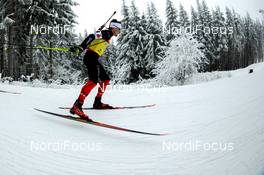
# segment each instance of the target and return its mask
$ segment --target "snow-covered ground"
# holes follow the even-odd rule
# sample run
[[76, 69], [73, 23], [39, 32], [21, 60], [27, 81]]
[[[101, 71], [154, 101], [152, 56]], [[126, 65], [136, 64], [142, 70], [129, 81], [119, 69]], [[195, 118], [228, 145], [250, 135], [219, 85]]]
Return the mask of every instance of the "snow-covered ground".
[[[123, 127], [149, 132], [161, 133], [166, 132], [171, 133], [167, 136], [149, 136], [123, 132], [80, 123], [40, 113], [32, 109], [35, 107], [64, 114], [68, 111], [58, 109], [59, 106], [71, 106], [79, 93], [80, 87], [76, 88], [55, 89], [49, 88], [38, 88], [0, 84], [0, 90], [21, 92], [21, 95], [0, 93], [0, 174], [7, 175], [19, 174], [28, 175], [35, 174], [48, 175], [67, 174], [72, 175], [107, 174], [177, 175], [257, 175], [264, 174], [264, 63], [250, 66], [255, 69], [253, 74], [248, 74], [248, 68], [232, 72], [232, 77], [195, 85], [154, 89], [120, 91], [112, 89], [105, 94], [104, 101], [114, 105], [140, 105], [156, 103], [156, 107], [143, 109], [102, 111], [86, 111], [94, 120]], [[94, 90], [84, 106], [91, 106], [95, 92]]]

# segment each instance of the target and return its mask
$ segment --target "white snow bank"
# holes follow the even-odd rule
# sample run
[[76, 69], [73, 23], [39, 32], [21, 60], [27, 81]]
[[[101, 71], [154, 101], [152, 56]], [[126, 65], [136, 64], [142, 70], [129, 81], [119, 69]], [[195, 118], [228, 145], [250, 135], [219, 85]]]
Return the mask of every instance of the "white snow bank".
[[193, 75], [193, 76], [186, 80], [185, 85], [190, 84], [195, 84], [202, 83], [215, 80], [225, 78], [230, 78], [232, 76], [232, 72], [230, 71], [216, 71], [214, 72], [198, 73]]
[[245, 68], [240, 69], [231, 71], [216, 71], [212, 72], [200, 73], [195, 74], [191, 77], [185, 82], [185, 85], [190, 84], [195, 84], [207, 82], [224, 78], [227, 78], [239, 76], [244, 76], [248, 74], [250, 69], [253, 69], [253, 73], [254, 71], [258, 71], [264, 69], [264, 63], [255, 63], [257, 64], [253, 64]]

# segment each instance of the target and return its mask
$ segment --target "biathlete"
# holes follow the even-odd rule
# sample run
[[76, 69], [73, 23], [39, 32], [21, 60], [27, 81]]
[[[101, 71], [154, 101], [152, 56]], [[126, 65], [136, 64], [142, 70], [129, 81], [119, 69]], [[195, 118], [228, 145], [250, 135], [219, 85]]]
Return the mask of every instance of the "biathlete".
[[91, 119], [83, 112], [82, 107], [86, 98], [94, 87], [99, 83], [98, 91], [93, 104], [93, 109], [109, 109], [114, 108], [108, 104], [104, 104], [101, 100], [106, 88], [110, 81], [110, 79], [105, 70], [103, 66], [100, 64], [98, 59], [103, 55], [106, 49], [110, 43], [111, 37], [120, 35], [121, 26], [121, 22], [114, 19], [111, 21], [107, 30], [103, 30], [98, 33], [94, 34], [90, 34], [79, 46], [75, 46], [69, 49], [71, 52], [80, 53], [85, 50], [86, 52], [83, 59], [83, 62], [86, 66], [88, 70], [88, 74], [89, 78], [88, 82], [83, 86], [77, 100], [75, 102], [69, 112], [74, 115], [74, 114], [86, 119], [86, 120], [91, 121]]

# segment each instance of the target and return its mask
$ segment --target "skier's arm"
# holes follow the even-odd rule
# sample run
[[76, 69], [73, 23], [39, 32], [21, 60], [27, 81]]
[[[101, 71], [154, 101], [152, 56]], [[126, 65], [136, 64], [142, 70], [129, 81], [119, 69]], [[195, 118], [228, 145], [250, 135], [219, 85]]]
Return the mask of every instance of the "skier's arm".
[[74, 46], [69, 49], [70, 52], [73, 52], [77, 54], [78, 55], [82, 53], [95, 38], [95, 35], [93, 34], [91, 34], [86, 38], [85, 39], [80, 45]]
[[106, 40], [110, 40], [113, 35], [107, 30], [102, 30], [101, 32], [102, 38]]
[[90, 34], [79, 46], [84, 50], [86, 49], [91, 42], [95, 39], [95, 35], [94, 34]]

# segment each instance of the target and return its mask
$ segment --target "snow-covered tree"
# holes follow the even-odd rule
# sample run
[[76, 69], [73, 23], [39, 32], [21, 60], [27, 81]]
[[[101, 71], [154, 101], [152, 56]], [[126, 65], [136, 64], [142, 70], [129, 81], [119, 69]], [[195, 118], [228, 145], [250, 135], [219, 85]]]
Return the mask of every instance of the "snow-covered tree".
[[[122, 21], [122, 29], [120, 34], [117, 40], [118, 42], [116, 48], [116, 52], [118, 52], [118, 54], [115, 59], [116, 59], [115, 64], [114, 62], [112, 66], [116, 68], [109, 71], [113, 70], [112, 75], [116, 77], [112, 78], [117, 82], [123, 82], [129, 79], [129, 74], [131, 67], [132, 66], [126, 66], [125, 69], [122, 65], [125, 63], [127, 63], [127, 58], [129, 58], [128, 52], [129, 48], [128, 39], [129, 41], [129, 36], [131, 31], [130, 26], [130, 18], [129, 9], [127, 5], [125, 0], [122, 0], [122, 2], [121, 13], [123, 17], [121, 23]], [[119, 70], [121, 70], [125, 73], [121, 75], [120, 72], [116, 72]], [[128, 64], [129, 65], [130, 61]]]
[[7, 36], [6, 38], [7, 32], [7, 28], [11, 26], [15, 21], [12, 18], [11, 20], [12, 13], [6, 11], [7, 7], [7, 1], [5, 0], [0, 0], [0, 72], [2, 76], [6, 76], [8, 71], [7, 69], [8, 65], [7, 62], [8, 64], [7, 56], [7, 52], [5, 44], [7, 43]]
[[[74, 81], [75, 77], [70, 76], [76, 72], [80, 75], [80, 71], [77, 71], [72, 65], [76, 65], [77, 60], [71, 59], [71, 55], [67, 53], [50, 51], [43, 50], [39, 50], [34, 54], [33, 63], [38, 65], [40, 74], [39, 73], [39, 78], [44, 79], [62, 79], [63, 82], [69, 83]], [[75, 1], [71, 0], [60, 0], [56, 1], [39, 2], [34, 5], [32, 14], [34, 14], [33, 21], [35, 20], [35, 16], [46, 14], [47, 18], [42, 21], [42, 24], [52, 27], [62, 27], [66, 26], [68, 29], [72, 28], [76, 24], [75, 20], [76, 16], [72, 10], [72, 6], [78, 5]], [[33, 36], [34, 40], [33, 45], [42, 45], [50, 47], [68, 47], [74, 43], [76, 36], [69, 30], [62, 31], [58, 34], [50, 32], [46, 34], [36, 35]]]
[[242, 67], [242, 61], [240, 60], [243, 60], [244, 54], [243, 52], [245, 43], [245, 37], [243, 29], [243, 21], [239, 14], [235, 12], [235, 10], [232, 11], [233, 14], [235, 26], [234, 31], [234, 40], [235, 54], [236, 52], [235, 57], [237, 61], [235, 61], [234, 65], [234, 69], [238, 69], [238, 68]]
[[[118, 76], [117, 81], [128, 82], [126, 83], [138, 81], [141, 78], [149, 78], [153, 76], [151, 72], [154, 67], [156, 62], [161, 59], [164, 54], [164, 47], [166, 43], [163, 34], [163, 30], [162, 23], [158, 16], [157, 11], [153, 3], [149, 7], [146, 15], [143, 13], [140, 17], [140, 14], [133, 0], [131, 6], [128, 12], [127, 6], [123, 3], [122, 10], [124, 17], [129, 20], [125, 22], [127, 24], [122, 31], [121, 35], [118, 40], [117, 47], [118, 55], [116, 64], [118, 72]], [[123, 70], [122, 74], [119, 70]]]
[[247, 58], [245, 62], [245, 66], [247, 66], [254, 63], [254, 61], [257, 57], [258, 43], [257, 34], [256, 30], [254, 26], [255, 25], [252, 19], [248, 13], [245, 19], [245, 26], [244, 24], [245, 30], [246, 43], [245, 50], [244, 49], [245, 53], [246, 58]]
[[167, 41], [170, 41], [177, 36], [174, 35], [174, 32], [179, 26], [178, 16], [177, 11], [173, 4], [171, 0], [167, 0], [166, 3], [166, 21], [165, 25], [166, 33], [166, 37]]
[[234, 65], [235, 59], [235, 41], [235, 24], [234, 17], [231, 10], [227, 7], [226, 8], [226, 13], [225, 11], [226, 17], [226, 22], [225, 24], [228, 29], [232, 31], [230, 35], [229, 33], [227, 36], [227, 50], [228, 48], [227, 55], [227, 65], [226, 69], [228, 70], [232, 70]]
[[198, 26], [198, 13], [193, 7], [192, 5], [191, 8], [191, 21], [190, 19], [191, 30], [193, 34], [194, 39], [195, 38], [199, 38], [198, 37], [195, 33], [194, 31], [195, 31], [196, 26]]
[[[119, 78], [117, 79], [127, 82], [137, 81], [139, 78], [139, 76], [145, 76], [146, 72], [145, 71], [146, 63], [144, 59], [144, 49], [146, 36], [147, 34], [143, 26], [146, 22], [145, 18], [143, 19], [140, 18], [140, 14], [133, 0], [131, 6], [129, 13], [129, 28], [127, 28], [123, 29], [123, 33], [122, 33], [117, 46], [119, 54], [117, 58], [117, 68], [118, 70], [122, 70], [126, 72], [124, 77], [119, 76]], [[127, 7], [123, 6], [123, 8]], [[122, 10], [125, 11], [124, 9]], [[123, 66], [126, 65], [125, 67]]]
[[126, 4], [126, 1], [124, 0], [122, 0], [122, 7], [121, 9], [122, 19], [121, 23], [122, 21], [122, 29], [120, 34], [118, 38], [118, 42], [122, 42], [123, 38], [127, 36], [128, 34], [130, 23], [130, 19], [129, 8]]
[[257, 49], [256, 54], [257, 56], [255, 58], [254, 63], [257, 62], [259, 62], [263, 60], [263, 43], [264, 45], [263, 40], [263, 32], [262, 28], [263, 29], [261, 25], [261, 23], [258, 19], [254, 25], [255, 30], [256, 34], [257, 44]]
[[184, 8], [182, 4], [180, 4], [179, 9], [179, 24], [180, 26], [185, 28], [186, 27], [190, 26], [190, 23], [188, 15]]
[[123, 17], [122, 20], [122, 28], [126, 28], [125, 29], [129, 28], [129, 20], [130, 22], [129, 13], [129, 9], [127, 5], [126, 6], [126, 1], [124, 0], [122, 0], [122, 8], [121, 12]]
[[220, 7], [218, 6], [217, 5], [216, 10], [213, 10], [212, 25], [213, 28], [211, 29], [212, 35], [213, 44], [214, 48], [213, 52], [214, 54], [215, 60], [214, 67], [215, 65], [215, 70], [221, 70], [223, 66], [224, 68], [226, 63], [225, 59], [227, 58], [227, 57], [226, 53], [228, 49], [227, 46], [227, 39], [228, 31], [225, 23], [225, 19], [222, 12], [220, 11]]
[[201, 44], [189, 34], [185, 34], [187, 35], [182, 35], [178, 38], [173, 40], [169, 48], [166, 53], [166, 57], [161, 60], [156, 66], [153, 72], [156, 74], [155, 81], [156, 81], [161, 84], [168, 85], [181, 85], [185, 83], [183, 82], [194, 74], [198, 72], [201, 62], [205, 60], [203, 59], [204, 55], [199, 48]]
[[260, 9], [259, 12], [260, 14], [261, 12], [262, 17], [260, 30], [263, 32], [261, 32], [262, 34], [261, 38], [262, 44], [262, 50], [263, 52], [262, 53], [263, 57], [261, 59], [262, 62], [264, 59], [264, 31], [263, 33], [264, 29], [264, 9]]
[[163, 29], [162, 22], [159, 18], [156, 7], [155, 6], [152, 2], [150, 6], [148, 6], [147, 15], [147, 28], [146, 30], [148, 34], [147, 35], [146, 39], [148, 42], [145, 47], [146, 53], [145, 59], [147, 60], [147, 64], [146, 68], [149, 73], [153, 68], [154, 68], [156, 63], [164, 57], [164, 54], [166, 47], [167, 44], [163, 33]]
[[106, 71], [111, 78], [112, 80], [113, 78], [114, 82], [116, 81], [114, 76], [115, 76], [117, 65], [117, 60], [118, 54], [116, 46], [114, 44], [110, 44], [103, 56], [99, 59], [99, 60], [104, 67]]
[[[0, 26], [11, 21], [13, 23], [7, 27], [8, 33], [4, 33], [4, 38], [7, 38], [4, 42], [8, 47], [8, 51], [6, 54], [8, 58], [7, 62], [8, 68], [7, 66], [6, 76], [11, 76], [15, 79], [17, 79], [22, 75], [29, 75], [32, 73], [39, 74], [40, 71], [42, 75], [47, 77], [45, 78], [53, 78], [53, 70], [60, 70], [54, 65], [63, 65], [64, 63], [55, 60], [57, 57], [66, 58], [67, 56], [60, 53], [55, 53], [50, 51], [30, 49], [35, 45], [43, 45], [49, 47], [59, 47], [63, 45], [68, 41], [73, 41], [73, 38], [69, 32], [63, 35], [47, 34], [36, 34], [31, 31], [31, 26], [43, 25], [51, 27], [67, 25], [72, 26], [75, 22], [75, 17], [76, 17], [71, 9], [72, 6], [77, 4], [72, 0], [50, 0], [46, 1], [10, 0], [0, 0], [0, 20], [4, 19]], [[70, 64], [64, 59], [60, 59], [65, 61], [65, 64]]]
[[[4, 69], [4, 76], [11, 76], [16, 79], [18, 78], [25, 69], [27, 57], [26, 52], [25, 45], [27, 40], [28, 32], [27, 28], [25, 26], [27, 23], [27, 13], [26, 8], [30, 3], [26, 1], [5, 0], [0, 1], [0, 17], [2, 24], [0, 24], [1, 32], [0, 33], [1, 38], [1, 42], [7, 45], [8, 52], [3, 50], [4, 56], [9, 59], [5, 59], [2, 55], [2, 62], [6, 62], [3, 64], [6, 65]], [[15, 44], [19, 45], [19, 48], [15, 47], [14, 43]]]
[[206, 57], [209, 61], [208, 67], [202, 67], [202, 70], [207, 71], [212, 71], [215, 57], [214, 56], [214, 48], [212, 40], [213, 40], [211, 29], [212, 25], [212, 16], [208, 7], [205, 1], [203, 0], [201, 4], [199, 0], [197, 0], [197, 8], [198, 26], [197, 26], [199, 30], [195, 37], [198, 41], [204, 45], [203, 51]]

